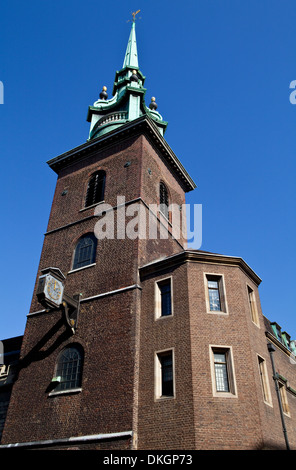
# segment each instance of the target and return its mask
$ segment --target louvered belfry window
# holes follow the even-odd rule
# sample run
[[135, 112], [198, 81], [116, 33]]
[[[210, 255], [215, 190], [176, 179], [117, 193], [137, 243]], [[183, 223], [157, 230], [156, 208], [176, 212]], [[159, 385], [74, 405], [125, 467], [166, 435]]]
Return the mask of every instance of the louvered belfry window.
[[96, 237], [92, 234], [87, 234], [80, 238], [76, 246], [74, 257], [73, 265], [72, 269], [77, 269], [94, 263], [96, 256], [96, 249], [97, 241]]
[[167, 189], [164, 183], [161, 182], [160, 185], [160, 210], [165, 217], [168, 218], [168, 205], [169, 207], [168, 193]]
[[104, 200], [105, 181], [106, 177], [106, 176], [105, 172], [101, 170], [93, 174], [89, 181], [87, 191], [85, 203], [85, 207], [87, 207], [102, 201]]

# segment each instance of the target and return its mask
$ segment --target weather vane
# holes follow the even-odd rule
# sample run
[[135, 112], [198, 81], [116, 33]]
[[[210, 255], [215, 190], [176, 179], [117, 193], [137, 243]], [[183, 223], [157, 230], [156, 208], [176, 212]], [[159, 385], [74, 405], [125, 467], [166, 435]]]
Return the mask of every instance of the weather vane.
[[[137, 12], [132, 12], [132, 14], [133, 20], [132, 21], [135, 22], [136, 20], [136, 15], [141, 11], [139, 10], [135, 11]], [[128, 22], [131, 21], [131, 20], [126, 21]], [[140, 16], [139, 19], [141, 19]]]
[[133, 20], [134, 22], [135, 20], [136, 15], [141, 11], [139, 10], [135, 11], [137, 12], [132, 12]]

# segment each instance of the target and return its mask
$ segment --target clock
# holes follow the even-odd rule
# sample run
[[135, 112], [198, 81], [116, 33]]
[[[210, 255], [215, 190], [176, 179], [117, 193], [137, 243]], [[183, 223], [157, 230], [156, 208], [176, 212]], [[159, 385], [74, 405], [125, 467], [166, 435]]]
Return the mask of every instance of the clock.
[[46, 291], [45, 295], [47, 294], [48, 298], [56, 304], [59, 305], [62, 303], [63, 286], [62, 282], [55, 278], [55, 277], [49, 275], [46, 277], [45, 288], [46, 286]]
[[39, 280], [36, 294], [39, 301], [43, 306], [52, 308], [59, 307], [62, 303], [63, 300], [64, 284], [63, 282], [65, 278], [64, 276], [58, 268], [47, 268], [42, 271], [43, 275], [39, 277]]

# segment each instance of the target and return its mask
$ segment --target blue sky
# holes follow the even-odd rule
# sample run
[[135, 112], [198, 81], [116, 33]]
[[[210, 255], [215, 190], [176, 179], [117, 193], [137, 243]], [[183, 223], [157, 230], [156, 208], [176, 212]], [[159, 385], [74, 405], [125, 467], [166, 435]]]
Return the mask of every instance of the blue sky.
[[141, 9], [136, 27], [140, 69], [146, 77], [146, 104], [154, 95], [158, 104], [158, 110], [169, 123], [165, 138], [199, 187], [187, 196], [187, 203], [203, 205], [203, 249], [228, 255], [241, 256], [263, 280], [260, 289], [263, 312], [272, 321], [277, 321], [292, 337], [296, 339], [295, 282], [295, 136], [296, 106], [289, 102], [289, 83], [296, 78], [295, 46], [296, 42], [296, 5], [294, 0], [185, 0], [181, 2], [166, 0], [108, 1], [80, 0], [10, 0], [2, 3], [0, 21], [0, 80], [4, 85], [4, 104], [0, 104], [1, 206], [1, 273], [2, 301], [0, 321], [0, 339], [23, 334], [32, 296], [39, 260], [55, 187], [56, 177], [45, 161], [87, 141], [89, 127], [86, 117], [88, 107], [97, 99], [103, 85], [107, 85], [110, 98], [116, 70], [121, 69], [131, 24], [131, 12]]

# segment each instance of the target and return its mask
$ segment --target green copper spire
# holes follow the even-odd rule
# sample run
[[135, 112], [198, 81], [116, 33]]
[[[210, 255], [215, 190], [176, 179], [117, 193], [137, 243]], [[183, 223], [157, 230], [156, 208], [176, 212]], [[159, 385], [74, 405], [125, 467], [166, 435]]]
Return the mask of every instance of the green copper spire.
[[125, 124], [145, 115], [149, 116], [156, 124], [161, 135], [166, 131], [167, 124], [157, 110], [157, 105], [153, 97], [148, 107], [145, 105], [145, 98], [146, 88], [144, 88], [145, 77], [139, 69], [135, 28], [135, 18], [139, 11], [132, 13], [133, 17], [131, 29], [125, 55], [122, 69], [116, 72], [112, 93], [113, 97], [108, 99], [107, 87], [105, 85], [100, 93], [100, 97], [88, 110], [87, 120], [91, 123], [88, 141], [97, 138], [108, 133]]
[[137, 46], [135, 28], [135, 18], [133, 18], [132, 26], [128, 42], [124, 60], [123, 64], [123, 68], [128, 67], [126, 66], [134, 67], [138, 68], [138, 61]]

